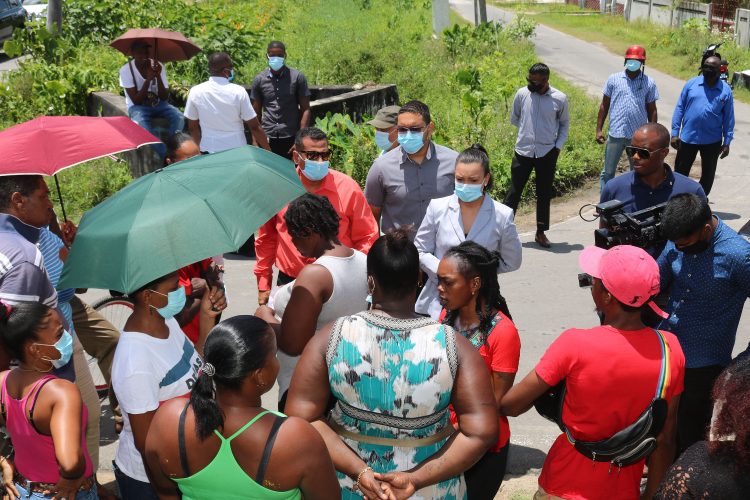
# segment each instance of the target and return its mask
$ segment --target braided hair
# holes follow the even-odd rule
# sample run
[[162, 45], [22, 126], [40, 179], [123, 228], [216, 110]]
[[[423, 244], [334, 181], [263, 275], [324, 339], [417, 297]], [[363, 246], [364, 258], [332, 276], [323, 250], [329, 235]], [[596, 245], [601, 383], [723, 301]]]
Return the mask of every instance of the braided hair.
[[[443, 258], [453, 258], [458, 264], [458, 271], [468, 280], [478, 275], [482, 283], [477, 293], [476, 306], [476, 311], [480, 319], [479, 330], [482, 336], [481, 341], [485, 344], [494, 317], [493, 310], [498, 310], [508, 317], [512, 319], [506, 300], [501, 294], [497, 277], [497, 268], [500, 261], [500, 253], [492, 251], [475, 242], [467, 240], [447, 251]], [[453, 325], [460, 311], [456, 310], [448, 310], [443, 321], [444, 324]]]
[[304, 238], [312, 232], [320, 235], [329, 241], [338, 242], [339, 223], [340, 217], [337, 213], [328, 199], [324, 196], [307, 193], [289, 203], [284, 219], [289, 233], [296, 238]]

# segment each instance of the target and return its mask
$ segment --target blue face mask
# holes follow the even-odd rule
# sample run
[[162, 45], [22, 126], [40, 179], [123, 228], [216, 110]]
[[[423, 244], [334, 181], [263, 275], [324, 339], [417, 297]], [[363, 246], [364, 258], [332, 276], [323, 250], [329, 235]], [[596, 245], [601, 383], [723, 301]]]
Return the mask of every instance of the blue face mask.
[[462, 201], [467, 202], [471, 202], [475, 201], [480, 198], [483, 194], [483, 184], [467, 184], [456, 182], [454, 191], [457, 197]]
[[269, 56], [268, 57], [269, 66], [272, 70], [277, 71], [283, 67], [285, 62], [285, 58], [283, 57]]
[[186, 296], [184, 287], [180, 286], [180, 287], [166, 294], [152, 290], [152, 292], [167, 297], [168, 301], [167, 305], [161, 308], [156, 308], [153, 306], [161, 316], [165, 319], [171, 319], [177, 314], [181, 312], [185, 305], [186, 301]]
[[64, 331], [62, 337], [53, 345], [37, 343], [37, 344], [56, 348], [60, 355], [60, 359], [51, 359], [43, 357], [41, 358], [45, 360], [51, 362], [54, 368], [59, 369], [68, 364], [72, 356], [73, 350], [73, 339], [71, 335], [68, 331]]
[[626, 69], [631, 72], [636, 72], [640, 70], [642, 65], [641, 61], [633, 59], [630, 59], [626, 61], [625, 66]]
[[420, 150], [424, 145], [424, 133], [414, 133], [410, 131], [405, 134], [398, 134], [398, 141], [400, 145], [404, 150], [408, 154], [413, 154]]
[[329, 161], [314, 161], [305, 159], [304, 167], [301, 171], [305, 177], [312, 181], [317, 181], [321, 180], [327, 176], [329, 171]]
[[229, 82], [231, 82], [233, 81], [235, 77], [235, 73], [233, 69], [230, 70], [230, 74], [227, 78]]
[[385, 151], [389, 150], [393, 144], [389, 137], [389, 132], [379, 131], [375, 131], [375, 141], [377, 146], [380, 150]]

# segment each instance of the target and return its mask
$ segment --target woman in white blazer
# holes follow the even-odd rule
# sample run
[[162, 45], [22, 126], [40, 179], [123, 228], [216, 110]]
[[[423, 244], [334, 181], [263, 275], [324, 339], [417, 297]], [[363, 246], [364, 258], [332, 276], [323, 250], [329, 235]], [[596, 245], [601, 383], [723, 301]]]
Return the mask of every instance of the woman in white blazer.
[[459, 154], [456, 161], [455, 180], [455, 193], [450, 196], [432, 200], [416, 236], [415, 243], [419, 253], [421, 267], [429, 277], [415, 305], [416, 312], [438, 319], [442, 307], [439, 301], [437, 286], [438, 282], [437, 273], [438, 264], [446, 251], [466, 240], [473, 241], [500, 253], [501, 259], [497, 269], [499, 273], [514, 271], [520, 267], [522, 259], [522, 248], [513, 219], [513, 210], [485, 194], [492, 188], [492, 180], [487, 152], [479, 145], [474, 145]]

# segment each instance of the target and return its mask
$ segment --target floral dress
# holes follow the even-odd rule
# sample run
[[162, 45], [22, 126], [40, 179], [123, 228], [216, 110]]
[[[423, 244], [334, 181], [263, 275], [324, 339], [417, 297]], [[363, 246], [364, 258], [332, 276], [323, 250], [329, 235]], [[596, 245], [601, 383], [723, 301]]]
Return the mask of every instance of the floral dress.
[[[328, 422], [352, 450], [376, 472], [405, 471], [426, 460], [440, 450], [453, 432], [448, 410], [457, 367], [457, 356], [454, 330], [429, 318], [401, 320], [364, 311], [356, 315], [340, 318], [332, 329], [326, 355], [331, 391], [337, 400]], [[460, 475], [416, 491], [412, 499], [465, 499], [464, 477]], [[343, 499], [359, 499], [363, 496], [353, 489], [353, 479], [337, 471]], [[402, 446], [395, 446], [393, 440], [398, 440]]]

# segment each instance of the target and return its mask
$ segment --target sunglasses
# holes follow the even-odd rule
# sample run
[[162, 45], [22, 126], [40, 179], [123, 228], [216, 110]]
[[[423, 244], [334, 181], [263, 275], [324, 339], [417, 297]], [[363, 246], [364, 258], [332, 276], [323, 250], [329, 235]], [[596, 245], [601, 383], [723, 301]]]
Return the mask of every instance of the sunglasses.
[[314, 151], [300, 151], [299, 153], [304, 155], [305, 159], [308, 159], [314, 161], [326, 161], [330, 159], [332, 152], [329, 150], [324, 152]]
[[650, 158], [651, 154], [653, 154], [657, 152], [669, 148], [667, 147], [659, 148], [650, 152], [648, 149], [631, 146], [626, 146], [625, 149], [627, 156], [632, 158], [637, 153], [640, 158], [645, 160]]
[[426, 127], [427, 126], [423, 126], [419, 127], [397, 127], [397, 133], [403, 135], [409, 133], [407, 132], [417, 133], [421, 133]]

